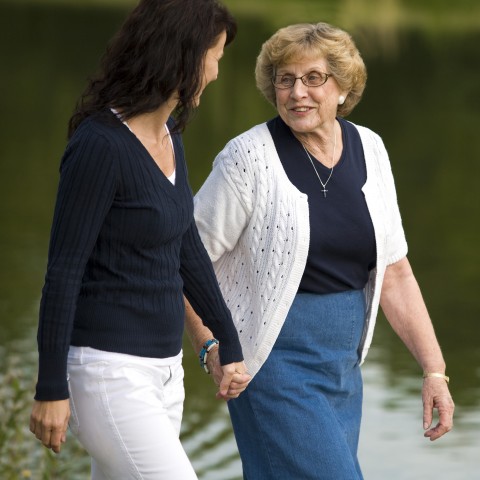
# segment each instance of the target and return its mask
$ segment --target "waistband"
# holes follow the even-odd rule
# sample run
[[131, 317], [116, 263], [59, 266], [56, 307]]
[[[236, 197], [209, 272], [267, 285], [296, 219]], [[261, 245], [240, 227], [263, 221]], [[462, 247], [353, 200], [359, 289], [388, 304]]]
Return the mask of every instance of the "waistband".
[[171, 366], [181, 362], [183, 355], [182, 349], [175, 357], [159, 358], [143, 357], [134, 355], [100, 350], [89, 347], [70, 346], [68, 356], [68, 362], [71, 364], [81, 364], [99, 361], [110, 361], [134, 363], [153, 366]]

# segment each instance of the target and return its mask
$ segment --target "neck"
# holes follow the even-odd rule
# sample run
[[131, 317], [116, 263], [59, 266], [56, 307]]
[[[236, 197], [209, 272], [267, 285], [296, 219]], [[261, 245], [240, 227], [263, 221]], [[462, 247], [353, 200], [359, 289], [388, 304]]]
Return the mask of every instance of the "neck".
[[130, 118], [127, 122], [129, 127], [138, 137], [142, 137], [153, 143], [160, 143], [165, 138], [166, 134], [165, 126], [169, 118], [176, 106], [176, 102], [170, 99], [153, 112], [143, 113]]
[[334, 122], [326, 128], [310, 132], [299, 132], [291, 131], [294, 135], [305, 148], [319, 161], [329, 167], [336, 163], [335, 153], [338, 138], [337, 127], [337, 122], [335, 119]]
[[165, 126], [169, 117], [169, 114], [163, 113], [156, 111], [156, 112], [140, 114], [132, 118], [127, 121], [129, 127], [138, 137], [142, 137], [154, 143], [159, 143], [162, 141], [166, 134]]

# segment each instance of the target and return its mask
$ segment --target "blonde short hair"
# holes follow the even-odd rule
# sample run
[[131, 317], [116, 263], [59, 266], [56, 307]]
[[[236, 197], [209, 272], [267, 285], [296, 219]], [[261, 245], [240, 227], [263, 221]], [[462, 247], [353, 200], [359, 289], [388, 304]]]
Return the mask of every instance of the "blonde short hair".
[[324, 58], [328, 65], [329, 73], [333, 75], [341, 90], [348, 92], [345, 102], [338, 106], [337, 113], [341, 116], [347, 116], [359, 102], [362, 96], [366, 83], [367, 74], [364, 62], [350, 35], [343, 30], [325, 23], [299, 24], [288, 26], [279, 30], [269, 39], [264, 43], [257, 59], [255, 73], [257, 87], [269, 102], [276, 106], [276, 95], [272, 80], [278, 67], [293, 62], [313, 58]]

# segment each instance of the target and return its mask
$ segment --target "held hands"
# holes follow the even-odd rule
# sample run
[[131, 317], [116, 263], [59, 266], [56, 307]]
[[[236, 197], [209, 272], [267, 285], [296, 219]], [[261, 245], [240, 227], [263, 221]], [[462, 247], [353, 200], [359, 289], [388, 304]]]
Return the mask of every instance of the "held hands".
[[60, 453], [62, 443], [66, 442], [66, 434], [70, 413], [69, 399], [56, 401], [35, 401], [32, 410], [30, 420], [30, 430], [43, 445], [56, 453]]
[[216, 395], [217, 399], [223, 399], [227, 401], [231, 399], [236, 398], [246, 389], [251, 379], [250, 375], [247, 372], [244, 362], [233, 363], [222, 366], [220, 364], [218, 350], [218, 346], [217, 346], [209, 352], [207, 360], [208, 368], [212, 375], [215, 383], [220, 388]]
[[[454, 403], [450, 394], [446, 381], [440, 378], [429, 377], [424, 379], [422, 392], [423, 406], [423, 424], [425, 432], [423, 435], [433, 441], [439, 438], [452, 429], [453, 425], [453, 421]], [[437, 425], [431, 428], [433, 417], [433, 409], [437, 409], [439, 419]]]

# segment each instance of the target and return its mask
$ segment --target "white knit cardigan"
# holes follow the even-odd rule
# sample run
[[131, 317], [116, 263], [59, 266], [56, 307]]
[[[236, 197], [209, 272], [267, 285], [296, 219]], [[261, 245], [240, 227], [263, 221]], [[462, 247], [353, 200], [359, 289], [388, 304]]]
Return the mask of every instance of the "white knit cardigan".
[[[299, 191], [289, 180], [283, 168], [267, 126], [264, 122], [231, 140], [215, 159], [211, 173], [195, 197], [195, 217], [201, 237], [212, 260], [223, 295], [231, 311], [241, 342], [248, 371], [254, 377], [268, 356], [278, 336], [298, 289], [308, 255], [310, 227], [307, 195]], [[363, 189], [375, 232], [377, 256], [376, 267], [371, 273], [364, 290], [367, 304], [366, 321], [361, 347], [361, 362], [363, 362], [370, 346], [379, 305], [380, 294], [386, 267], [407, 255], [407, 246], [399, 212], [393, 178], [387, 153], [380, 137], [366, 128], [356, 126], [360, 134], [365, 154], [367, 179]]]

